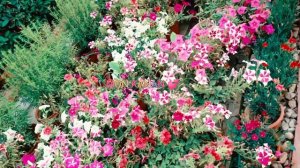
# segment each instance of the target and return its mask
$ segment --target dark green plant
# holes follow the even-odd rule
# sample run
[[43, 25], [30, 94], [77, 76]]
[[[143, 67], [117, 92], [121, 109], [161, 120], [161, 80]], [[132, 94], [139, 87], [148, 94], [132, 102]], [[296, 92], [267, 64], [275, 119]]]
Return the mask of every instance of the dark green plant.
[[[22, 25], [28, 25], [32, 21], [46, 21], [51, 22], [52, 18], [50, 14], [50, 9], [55, 6], [55, 0], [42, 0], [44, 1], [36, 0], [9, 0], [1, 0], [0, 3], [0, 49], [1, 51], [5, 50], [12, 49], [14, 44], [15, 44], [19, 37]], [[0, 55], [1, 57], [1, 52]]]
[[66, 31], [70, 33], [71, 38], [73, 39], [75, 44], [82, 48], [82, 49], [86, 47], [89, 41], [95, 40], [98, 34], [99, 20], [99, 16], [95, 19], [94, 19], [90, 17], [90, 13], [94, 11], [97, 11], [98, 7], [93, 1], [89, 0], [56, 0], [58, 11], [53, 14], [55, 18], [65, 26]]
[[10, 51], [4, 53], [3, 62], [3, 69], [11, 76], [7, 78], [7, 87], [12, 87], [17, 88], [19, 96], [26, 101], [32, 103], [33, 105], [37, 105], [43, 96], [55, 95], [59, 90], [61, 84], [62, 84], [64, 75], [67, 71], [67, 66], [71, 65], [76, 51], [72, 44], [72, 40], [58, 26], [53, 29], [48, 25], [39, 26], [35, 23], [32, 28], [28, 27], [23, 29], [22, 33], [24, 37], [24, 43], [30, 48], [18, 45], [14, 52]]
[[[33, 134], [33, 130], [30, 129], [30, 125], [28, 120], [29, 116], [28, 115], [28, 111], [25, 109], [20, 108], [20, 107], [17, 103], [7, 100], [1, 93], [0, 104], [1, 108], [0, 109], [0, 132], [4, 132], [8, 130], [10, 128], [16, 131], [24, 136], [26, 142], [28, 142], [32, 141], [34, 137]], [[4, 134], [0, 134], [0, 143], [4, 143], [6, 138]]]

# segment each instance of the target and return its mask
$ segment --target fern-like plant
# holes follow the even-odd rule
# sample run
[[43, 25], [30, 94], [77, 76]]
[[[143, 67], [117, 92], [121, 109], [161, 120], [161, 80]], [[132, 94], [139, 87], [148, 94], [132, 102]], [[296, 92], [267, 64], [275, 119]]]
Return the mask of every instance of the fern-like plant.
[[69, 32], [72, 38], [77, 45], [81, 48], [85, 48], [87, 45], [89, 41], [94, 40], [97, 36], [99, 24], [99, 23], [96, 21], [100, 19], [94, 19], [90, 17], [90, 13], [94, 11], [97, 11], [98, 6], [92, 1], [90, 0], [56, 0], [58, 11], [53, 13], [54, 17], [60, 22], [62, 22], [65, 26], [66, 31]]
[[48, 25], [39, 26], [35, 24], [30, 27], [25, 28], [22, 32], [26, 46], [17, 45], [14, 52], [11, 51], [4, 53], [2, 68], [10, 75], [7, 80], [7, 87], [13, 87], [18, 89], [18, 94], [21, 98], [34, 105], [38, 105], [38, 103], [43, 96], [48, 96], [57, 93], [63, 81], [64, 74], [67, 72], [67, 68], [73, 61], [72, 57], [75, 55], [76, 51], [72, 44], [72, 40], [57, 26], [54, 30]]

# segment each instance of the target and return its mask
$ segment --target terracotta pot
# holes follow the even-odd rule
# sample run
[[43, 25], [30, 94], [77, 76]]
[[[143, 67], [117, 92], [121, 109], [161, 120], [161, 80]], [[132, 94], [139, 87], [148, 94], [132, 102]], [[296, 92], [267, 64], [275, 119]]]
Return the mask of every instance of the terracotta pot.
[[285, 109], [286, 107], [280, 104], [280, 109], [281, 113], [279, 117], [275, 122], [268, 126], [268, 128], [273, 129], [278, 129], [281, 125], [282, 122], [284, 118], [285, 113]]
[[177, 34], [180, 34], [180, 26], [178, 21], [177, 21], [170, 27], [170, 31], [171, 30], [169, 34], [166, 35], [166, 38], [169, 42], [170, 40], [170, 34], [173, 32]]
[[56, 118], [59, 114], [58, 112], [53, 112], [48, 118], [42, 119], [41, 116], [39, 109], [37, 109], [39, 108], [35, 109], [35, 117], [38, 122], [45, 123], [49, 120]]

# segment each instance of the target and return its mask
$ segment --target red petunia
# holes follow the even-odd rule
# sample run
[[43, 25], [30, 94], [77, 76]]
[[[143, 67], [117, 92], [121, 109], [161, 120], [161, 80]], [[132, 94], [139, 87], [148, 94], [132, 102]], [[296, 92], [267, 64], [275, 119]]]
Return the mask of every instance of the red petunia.
[[137, 137], [135, 141], [135, 146], [140, 149], [145, 149], [147, 145], [148, 139], [148, 138]]
[[268, 48], [268, 43], [266, 42], [265, 41], [262, 45], [262, 47], [266, 48], [267, 46]]
[[177, 111], [173, 114], [172, 118], [176, 121], [183, 121], [184, 117], [184, 114], [179, 111]]
[[292, 37], [289, 39], [289, 43], [296, 43], [297, 41], [298, 40]]
[[118, 129], [121, 123], [119, 121], [115, 120], [113, 120], [112, 125], [113, 130], [114, 129]]
[[294, 48], [291, 48], [289, 45], [285, 44], [281, 44], [281, 49], [285, 51], [290, 52], [294, 50]]
[[136, 137], [140, 137], [142, 133], [143, 130], [142, 129], [140, 126], [137, 126], [131, 130], [131, 134]]
[[150, 121], [147, 115], [146, 114], [143, 118], [144, 125], [145, 124], [149, 124]]
[[163, 129], [163, 132], [162, 130], [160, 140], [164, 145], [168, 145], [170, 143], [171, 139], [171, 134], [170, 133], [167, 129]]
[[159, 6], [155, 6], [154, 9], [154, 11], [158, 13], [159, 12], [161, 11], [161, 7]]
[[297, 68], [298, 67], [299, 69], [300, 65], [299, 61], [293, 61], [292, 63], [291, 61], [290, 67], [293, 68]]
[[262, 64], [263, 67], [268, 67], [268, 64], [264, 62]]
[[252, 134], [251, 139], [255, 141], [256, 141], [260, 138], [256, 135], [258, 134], [253, 133], [255, 134]]

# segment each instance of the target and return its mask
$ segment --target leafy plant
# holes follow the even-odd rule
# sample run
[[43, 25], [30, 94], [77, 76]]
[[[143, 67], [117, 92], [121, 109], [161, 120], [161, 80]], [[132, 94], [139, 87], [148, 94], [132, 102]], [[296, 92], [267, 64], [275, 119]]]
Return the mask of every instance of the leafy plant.
[[72, 65], [72, 58], [75, 54], [75, 49], [72, 45], [71, 39], [57, 26], [54, 30], [48, 25], [38, 26], [38, 24], [33, 24], [32, 28], [28, 27], [23, 29], [22, 33], [24, 37], [24, 41], [29, 48], [18, 45], [14, 52], [10, 51], [4, 53], [3, 64], [3, 69], [11, 76], [7, 78], [7, 87], [13, 87], [17, 88], [20, 97], [36, 106], [39, 101], [44, 95], [47, 96], [57, 93], [60, 85], [63, 81], [63, 76], [67, 70], [67, 66]]
[[75, 41], [73, 42], [82, 48], [88, 47], [87, 46], [88, 42], [93, 40], [97, 37], [98, 33], [98, 29], [99, 23], [94, 19], [90, 17], [90, 13], [94, 11], [97, 11], [97, 6], [93, 1], [87, 0], [56, 0], [58, 11], [53, 13], [54, 16], [57, 20], [65, 25], [65, 29], [70, 33], [70, 37]]
[[[55, 0], [45, 0], [41, 1], [37, 0], [26, 1], [10, 0], [4, 0], [0, 2], [0, 39], [0, 50], [5, 50], [12, 49], [14, 44], [18, 41], [20, 33], [22, 29], [21, 26], [27, 25], [32, 21], [46, 21], [51, 22], [52, 18], [50, 14], [50, 9], [55, 7]], [[0, 55], [1, 57], [1, 52]]]
[[[0, 103], [1, 108], [0, 111], [0, 130], [4, 132], [10, 128], [19, 132], [25, 137], [26, 142], [33, 140], [33, 134], [32, 130], [30, 130], [28, 118], [29, 118], [27, 109], [22, 109], [17, 103], [9, 101], [2, 95], [1, 94]], [[5, 136], [1, 134], [0, 135], [0, 143], [6, 142], [5, 141]]]

